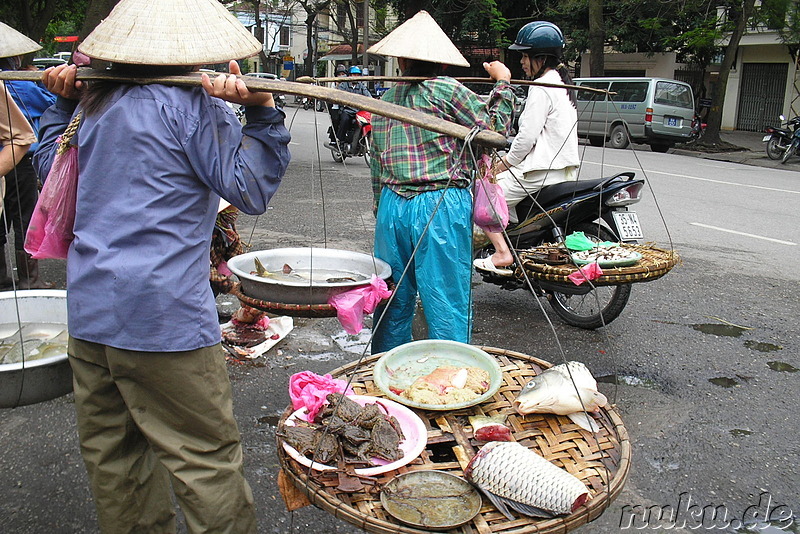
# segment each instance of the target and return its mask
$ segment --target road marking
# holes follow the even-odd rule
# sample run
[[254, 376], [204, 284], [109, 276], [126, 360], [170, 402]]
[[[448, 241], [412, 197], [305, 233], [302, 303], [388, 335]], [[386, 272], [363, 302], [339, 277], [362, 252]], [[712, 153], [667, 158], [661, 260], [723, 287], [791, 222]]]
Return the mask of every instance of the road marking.
[[621, 169], [634, 171], [641, 170], [646, 173], [677, 177], [728, 185], [732, 185], [741, 187], [757, 189], [776, 192], [795, 194], [800, 194], [800, 191], [775, 188], [726, 181], [679, 174], [653, 170], [649, 171], [628, 166], [623, 166], [604, 163], [603, 164], [585, 161], [581, 164], [585, 164], [587, 163], [605, 167], [612, 167]]
[[796, 246], [798, 244], [796, 243], [757, 235], [713, 226], [695, 222], [691, 222], [690, 225], [696, 226], [719, 231], [759, 239], [786, 245], [792, 246]]

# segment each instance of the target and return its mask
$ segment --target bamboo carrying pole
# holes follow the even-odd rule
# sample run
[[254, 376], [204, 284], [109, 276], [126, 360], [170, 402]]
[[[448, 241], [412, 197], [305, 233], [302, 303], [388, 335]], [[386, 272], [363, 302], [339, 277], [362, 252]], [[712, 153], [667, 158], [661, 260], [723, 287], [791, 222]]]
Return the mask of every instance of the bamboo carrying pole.
[[[401, 121], [438, 133], [465, 140], [471, 132], [470, 128], [450, 122], [432, 115], [365, 96], [316, 85], [278, 80], [270, 80], [245, 76], [240, 77], [250, 91], [263, 91], [299, 95], [343, 105]], [[154, 84], [185, 86], [201, 86], [200, 72], [184, 75], [149, 77], [133, 77], [87, 68], [78, 68], [76, 79], [84, 81], [108, 80], [141, 85]], [[507, 145], [507, 139], [500, 133], [488, 130], [481, 130], [474, 137], [474, 142], [483, 146], [496, 149], [504, 149]], [[0, 80], [40, 81], [43, 73], [36, 71], [1, 71]]]
[[[427, 77], [401, 76], [368, 76], [324, 77], [314, 78], [307, 76], [302, 76], [296, 79], [298, 83], [315, 83], [354, 82], [358, 81], [369, 82], [381, 81], [394, 82], [420, 82], [435, 78]], [[514, 85], [540, 86], [545, 87], [573, 89], [601, 94], [616, 94], [607, 90], [583, 86], [542, 82], [531, 80], [523, 80], [513, 79], [509, 82]], [[490, 78], [474, 77], [455, 77], [454, 79], [460, 83], [491, 84], [497, 83]]]

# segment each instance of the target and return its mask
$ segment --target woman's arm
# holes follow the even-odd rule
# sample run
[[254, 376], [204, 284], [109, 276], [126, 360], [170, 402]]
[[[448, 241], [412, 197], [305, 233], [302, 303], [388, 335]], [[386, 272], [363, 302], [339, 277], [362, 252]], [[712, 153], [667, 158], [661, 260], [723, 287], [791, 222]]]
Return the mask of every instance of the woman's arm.
[[30, 125], [16, 104], [6, 90], [4, 85], [0, 82], [0, 144], [2, 148], [0, 152], [0, 176], [5, 176], [14, 168], [28, 151], [31, 145], [35, 142], [36, 138]]

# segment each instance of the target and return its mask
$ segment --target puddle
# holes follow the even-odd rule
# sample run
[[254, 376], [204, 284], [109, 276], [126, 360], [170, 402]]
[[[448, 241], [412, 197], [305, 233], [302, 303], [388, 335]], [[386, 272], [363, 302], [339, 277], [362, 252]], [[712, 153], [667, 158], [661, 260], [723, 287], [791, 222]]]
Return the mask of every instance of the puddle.
[[316, 353], [318, 354], [303, 353], [302, 356], [304, 359], [316, 361], [322, 361], [339, 360], [343, 358], [342, 354], [336, 353], [327, 352], [325, 353]]
[[351, 335], [343, 330], [332, 336], [333, 341], [344, 351], [357, 354], [363, 354], [365, 351], [369, 343], [371, 335], [371, 329], [365, 328], [355, 335]]
[[774, 371], [794, 373], [800, 371], [800, 369], [796, 368], [788, 363], [777, 361], [768, 361], [767, 364], [770, 369]]
[[752, 434], [753, 434], [753, 432], [749, 430], [743, 429], [732, 429], [728, 431], [732, 436], [737, 437], [748, 436]]
[[740, 337], [743, 333], [750, 329], [734, 325], [713, 323], [705, 323], [703, 324], [695, 324], [691, 325], [693, 329], [707, 334], [711, 334], [719, 336], [736, 337]]
[[629, 375], [622, 375], [610, 374], [612, 375], [607, 375], [596, 378], [596, 382], [620, 385], [624, 385], [638, 387], [642, 387], [650, 389], [659, 389], [659, 386], [656, 381], [648, 378], [641, 378]]
[[773, 352], [777, 351], [782, 350], [783, 347], [774, 344], [763, 342], [759, 342], [751, 340], [746, 340], [743, 344], [747, 348], [761, 352]]
[[708, 379], [708, 381], [715, 385], [720, 386], [726, 388], [730, 388], [739, 385], [739, 384], [735, 379], [727, 377], [717, 377], [715, 378]]

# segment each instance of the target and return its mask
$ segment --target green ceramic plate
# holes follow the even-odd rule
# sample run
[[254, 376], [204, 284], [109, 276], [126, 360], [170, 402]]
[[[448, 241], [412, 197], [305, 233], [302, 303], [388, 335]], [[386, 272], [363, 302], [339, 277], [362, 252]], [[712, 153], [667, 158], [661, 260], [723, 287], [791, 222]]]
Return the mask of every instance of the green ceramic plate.
[[[625, 259], [615, 260], [601, 260], [597, 262], [601, 268], [608, 267], [608, 268], [630, 266], [636, 264], [642, 257], [641, 253], [634, 251], [630, 251], [630, 257]], [[595, 262], [591, 260], [583, 260], [576, 258], [573, 253], [572, 258], [575, 263], [580, 266]]]
[[[463, 409], [486, 401], [498, 391], [502, 382], [502, 372], [496, 359], [484, 351], [471, 345], [447, 340], [419, 340], [396, 347], [387, 352], [376, 362], [373, 375], [376, 386], [390, 399], [413, 408], [442, 411]], [[429, 374], [439, 367], [445, 366], [460, 367], [478, 367], [488, 372], [490, 379], [489, 389], [481, 395], [471, 401], [455, 404], [426, 404], [414, 402], [392, 390], [406, 390], [417, 378]]]

